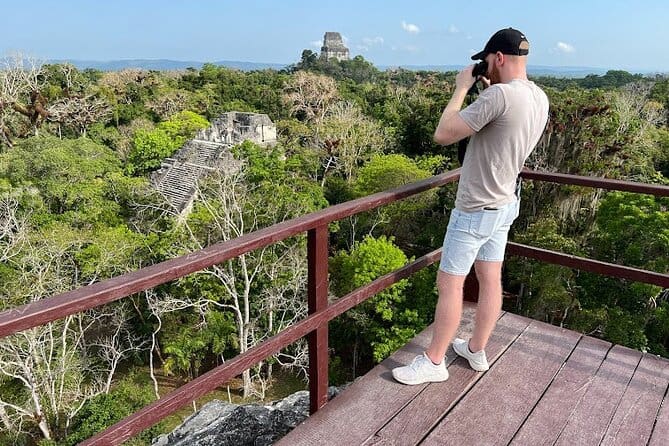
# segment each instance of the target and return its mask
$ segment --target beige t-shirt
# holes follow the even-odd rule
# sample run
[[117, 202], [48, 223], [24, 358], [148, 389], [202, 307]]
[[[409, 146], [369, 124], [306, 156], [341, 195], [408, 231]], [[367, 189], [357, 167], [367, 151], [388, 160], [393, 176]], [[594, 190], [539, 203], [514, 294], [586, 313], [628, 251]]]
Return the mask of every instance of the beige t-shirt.
[[461, 172], [455, 205], [458, 209], [470, 212], [480, 210], [486, 207], [499, 207], [514, 201], [514, 195], [516, 179], [526, 160], [538, 142], [547, 123], [549, 106], [546, 94], [531, 81], [515, 79], [510, 82], [494, 84], [482, 92], [475, 102], [459, 112], [460, 116], [476, 133], [472, 135], [468, 144]]

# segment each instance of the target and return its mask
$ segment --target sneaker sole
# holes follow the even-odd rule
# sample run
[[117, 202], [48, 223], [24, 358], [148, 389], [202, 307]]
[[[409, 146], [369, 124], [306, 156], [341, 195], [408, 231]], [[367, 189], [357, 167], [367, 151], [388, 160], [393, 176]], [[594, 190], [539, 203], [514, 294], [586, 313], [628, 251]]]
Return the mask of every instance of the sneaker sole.
[[392, 375], [394, 379], [400, 383], [407, 385], [416, 385], [425, 383], [436, 382], [442, 382], [448, 380], [449, 376], [444, 377], [446, 378], [440, 379], [427, 380], [421, 381], [422, 380], [416, 381], [404, 380], [399, 378], [393, 373]]

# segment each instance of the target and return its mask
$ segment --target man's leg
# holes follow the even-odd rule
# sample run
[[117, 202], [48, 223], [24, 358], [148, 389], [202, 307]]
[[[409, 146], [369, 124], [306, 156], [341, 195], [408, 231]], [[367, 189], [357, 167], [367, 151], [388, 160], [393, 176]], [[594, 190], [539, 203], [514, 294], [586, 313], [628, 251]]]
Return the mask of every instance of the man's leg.
[[437, 277], [437, 284], [439, 295], [437, 306], [435, 312], [435, 320], [433, 326], [432, 340], [426, 352], [429, 358], [435, 363], [440, 363], [443, 359], [447, 349], [459, 326], [462, 312], [463, 291], [463, 287], [466, 275], [455, 275], [439, 270]]
[[502, 262], [476, 260], [475, 265], [476, 274], [479, 284], [479, 297], [475, 320], [475, 326], [473, 335], [469, 342], [470, 351], [477, 352], [484, 349], [495, 326], [501, 310], [502, 302], [502, 289], [501, 280]]

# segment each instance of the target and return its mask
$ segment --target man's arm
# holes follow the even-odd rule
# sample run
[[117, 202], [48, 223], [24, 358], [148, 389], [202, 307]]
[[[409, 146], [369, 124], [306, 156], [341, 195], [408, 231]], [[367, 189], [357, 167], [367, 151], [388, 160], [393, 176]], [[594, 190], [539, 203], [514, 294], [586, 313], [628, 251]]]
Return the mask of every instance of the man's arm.
[[473, 64], [460, 72], [456, 78], [456, 87], [452, 97], [443, 112], [433, 138], [435, 142], [441, 145], [448, 145], [456, 142], [475, 133], [475, 131], [460, 117], [459, 112], [463, 104], [468, 91], [475, 81], [472, 72]]

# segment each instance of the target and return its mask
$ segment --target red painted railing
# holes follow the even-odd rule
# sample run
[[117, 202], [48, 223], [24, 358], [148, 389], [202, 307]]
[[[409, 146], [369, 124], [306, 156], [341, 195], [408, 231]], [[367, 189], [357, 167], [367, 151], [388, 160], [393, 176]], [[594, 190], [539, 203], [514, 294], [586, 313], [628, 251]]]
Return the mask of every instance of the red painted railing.
[[[389, 286], [434, 263], [440, 258], [441, 248], [356, 290], [328, 305], [327, 299], [328, 281], [328, 223], [390, 203], [424, 191], [456, 181], [460, 177], [457, 169], [425, 180], [334, 206], [248, 234], [233, 240], [216, 244], [202, 250], [127, 274], [0, 313], [0, 338], [8, 335], [102, 305], [187, 275], [306, 231], [308, 235], [308, 317], [278, 334], [181, 387], [84, 442], [85, 445], [112, 445], [119, 444], [211, 391], [261, 361], [304, 336], [308, 336], [309, 350], [310, 403], [312, 414], [327, 402], [328, 366], [328, 322]], [[509, 242], [507, 253], [511, 255], [519, 255], [583, 270], [649, 283], [669, 288], [669, 275], [595, 261]], [[669, 187], [597, 178], [524, 170], [521, 175], [527, 179], [665, 196], [669, 196]]]

